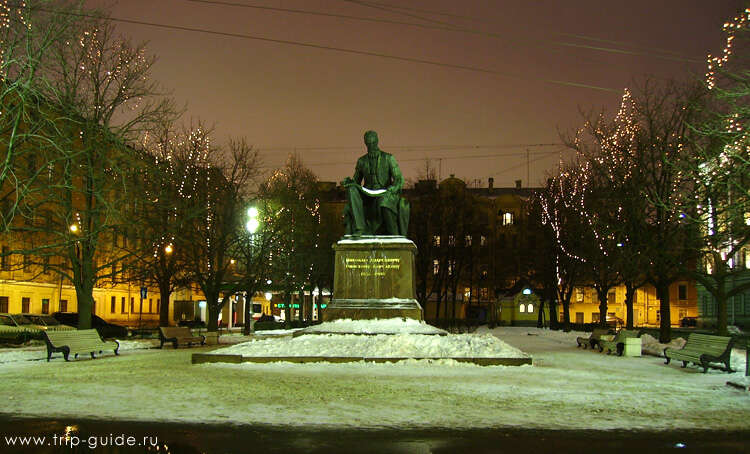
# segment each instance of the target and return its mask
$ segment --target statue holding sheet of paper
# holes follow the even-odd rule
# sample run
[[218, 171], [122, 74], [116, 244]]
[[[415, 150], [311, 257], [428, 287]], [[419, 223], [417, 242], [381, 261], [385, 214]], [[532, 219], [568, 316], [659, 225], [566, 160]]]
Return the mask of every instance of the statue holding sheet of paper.
[[409, 217], [409, 203], [400, 196], [403, 185], [403, 176], [394, 157], [378, 148], [378, 137], [376, 132], [369, 130], [364, 135], [364, 140], [368, 153], [358, 159], [353, 178], [347, 177], [342, 183], [347, 195], [347, 204], [344, 210], [345, 234], [354, 236], [373, 235], [395, 235], [406, 236]]

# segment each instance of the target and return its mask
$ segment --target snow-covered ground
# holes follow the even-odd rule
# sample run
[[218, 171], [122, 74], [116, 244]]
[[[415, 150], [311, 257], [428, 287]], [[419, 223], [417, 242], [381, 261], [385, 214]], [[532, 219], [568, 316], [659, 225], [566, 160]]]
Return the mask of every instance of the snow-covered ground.
[[[9, 360], [24, 351], [36, 351], [37, 359], [45, 357], [44, 349], [16, 349], [0, 351], [0, 392], [4, 397], [1, 412], [13, 416], [72, 417], [114, 420], [177, 421], [236, 424], [259, 424], [370, 428], [389, 427], [467, 428], [502, 427], [565, 429], [697, 429], [750, 430], [750, 393], [725, 385], [728, 380], [744, 380], [745, 351], [734, 351], [731, 364], [737, 371], [731, 375], [714, 369], [703, 375], [701, 368], [662, 364], [664, 360], [655, 356], [618, 357], [575, 348], [575, 338], [583, 333], [564, 333], [532, 328], [505, 327], [489, 330], [482, 326], [473, 336], [478, 339], [494, 337], [533, 356], [533, 366], [478, 366], [449, 360], [429, 361], [409, 360], [397, 363], [294, 364], [288, 363], [190, 364], [191, 353], [211, 351], [212, 347], [170, 349], [126, 349], [118, 358], [106, 353], [99, 359], [80, 359], [74, 362]], [[252, 341], [259, 346], [266, 342], [289, 342], [289, 337]], [[368, 340], [380, 336], [350, 336]]]

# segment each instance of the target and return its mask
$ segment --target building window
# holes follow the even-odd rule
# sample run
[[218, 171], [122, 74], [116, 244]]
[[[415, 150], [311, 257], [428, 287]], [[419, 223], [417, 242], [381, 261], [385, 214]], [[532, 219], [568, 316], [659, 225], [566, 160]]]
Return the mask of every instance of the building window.
[[152, 309], [153, 299], [151, 298], [149, 298], [149, 304], [148, 313], [152, 313]]
[[30, 298], [28, 297], [22, 297], [22, 308], [21, 312], [24, 313], [29, 313], [31, 312], [30, 307]]
[[503, 214], [502, 221], [502, 225], [504, 226], [513, 225], [514, 221], [514, 217], [512, 212], [507, 212]]
[[679, 285], [678, 288], [678, 297], [680, 301], [686, 301], [687, 299], [687, 286], [685, 285]]
[[584, 301], [584, 293], [581, 288], [576, 288], [575, 290], [576, 302], [581, 303]]
[[526, 305], [523, 303], [521, 303], [519, 307], [519, 312], [524, 313], [525, 313], [526, 309]]
[[49, 314], [49, 299], [42, 299], [41, 308], [41, 313], [44, 314]]
[[439, 261], [438, 259], [434, 259], [433, 262], [433, 274], [436, 275], [439, 273]]
[[616, 291], [613, 290], [608, 292], [607, 299], [608, 303], [615, 304], [616, 302]]
[[448, 238], [448, 245], [451, 246], [455, 246], [455, 236], [453, 235], [449, 235]]
[[121, 299], [121, 313], [123, 314], [127, 313], [126, 310], [126, 299], [127, 298], [123, 297]]
[[488, 271], [486, 269], [481, 271], [481, 276], [480, 276], [482, 280], [486, 280], [488, 277]]
[[439, 247], [440, 245], [440, 237], [439, 235], [435, 235], [434, 237], [433, 235], [433, 245]]
[[157, 298], [156, 307], [156, 313], [159, 313], [160, 311], [160, 300], [161, 299]]
[[592, 323], [599, 323], [600, 321], [600, 313], [598, 312], [593, 312], [592, 315]]
[[485, 245], [486, 247], [486, 237], [483, 235], [481, 235], [480, 238], [480, 246], [484, 247]]
[[465, 238], [465, 246], [467, 247], [471, 247], [472, 245], [472, 236], [470, 235], [466, 235]]
[[0, 257], [0, 267], [3, 271], [7, 271], [10, 269], [9, 252], [9, 247], [7, 246], [3, 246], [2, 249], [2, 257]]
[[116, 298], [117, 297], [113, 296], [111, 298], [111, 304], [110, 311], [113, 315], [116, 311]]
[[532, 313], [534, 312], [534, 308], [533, 304], [527, 304], [527, 311], [528, 313]]
[[455, 260], [449, 260], [448, 263], [448, 268], [447, 270], [449, 275], [453, 275], [455, 268]]
[[487, 287], [482, 287], [480, 290], [480, 296], [482, 300], [486, 300], [489, 299], [489, 292]]
[[8, 313], [9, 311], [9, 298], [6, 296], [0, 296], [0, 313]]
[[130, 313], [134, 313], [134, 297], [131, 297], [130, 300]]
[[67, 312], [68, 310], [68, 301], [66, 300], [60, 300], [59, 304], [60, 308], [60, 312]]

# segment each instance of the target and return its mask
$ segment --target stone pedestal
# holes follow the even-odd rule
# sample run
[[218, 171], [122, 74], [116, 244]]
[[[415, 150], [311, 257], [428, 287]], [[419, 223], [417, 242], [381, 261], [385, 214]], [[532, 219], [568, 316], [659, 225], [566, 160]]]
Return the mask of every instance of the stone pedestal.
[[413, 242], [403, 237], [384, 236], [354, 238], [346, 237], [333, 246], [335, 253], [334, 291], [332, 299], [326, 308], [322, 310], [322, 321], [338, 319], [381, 319], [401, 317], [423, 320], [423, 311], [416, 299], [414, 261], [417, 250]]

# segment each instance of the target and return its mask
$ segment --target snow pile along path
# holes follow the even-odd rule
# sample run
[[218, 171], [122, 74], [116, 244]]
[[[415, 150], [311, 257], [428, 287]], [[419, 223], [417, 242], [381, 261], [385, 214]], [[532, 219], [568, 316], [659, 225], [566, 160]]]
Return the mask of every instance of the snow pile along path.
[[216, 350], [211, 354], [231, 354], [252, 357], [301, 357], [305, 356], [383, 358], [470, 358], [474, 357], [493, 358], [528, 358], [525, 353], [489, 334], [479, 335], [470, 334], [441, 336], [434, 336], [418, 334], [402, 334], [365, 336], [348, 334], [321, 334], [317, 335], [306, 335], [293, 338], [265, 339], [248, 342]]
[[356, 320], [346, 319], [340, 319], [326, 322], [306, 328], [304, 331], [306, 334], [325, 333], [358, 334], [447, 334], [447, 332], [419, 320], [399, 318], [393, 318], [389, 319]]

